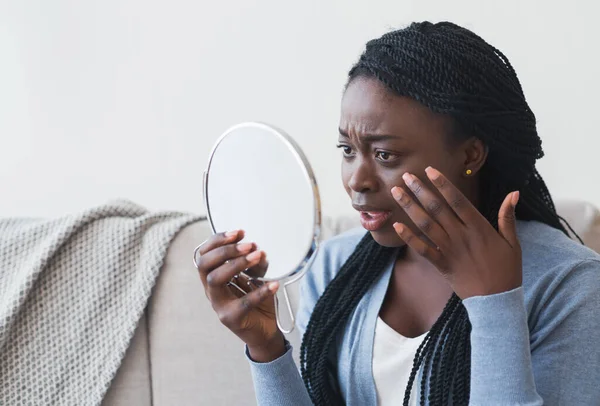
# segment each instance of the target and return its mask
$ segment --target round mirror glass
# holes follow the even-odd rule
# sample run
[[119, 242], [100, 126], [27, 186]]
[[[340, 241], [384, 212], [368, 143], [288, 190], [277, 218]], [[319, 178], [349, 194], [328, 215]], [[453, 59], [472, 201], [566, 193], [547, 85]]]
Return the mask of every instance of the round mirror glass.
[[269, 265], [264, 277], [256, 279], [267, 281], [280, 280], [297, 276], [317, 246], [321, 222], [319, 195], [314, 175], [304, 155], [296, 143], [287, 134], [269, 125], [258, 123], [244, 123], [229, 129], [217, 142], [211, 154], [204, 178], [204, 199], [212, 230], [216, 233], [240, 229], [245, 231], [244, 241], [255, 242], [260, 249], [266, 252]]

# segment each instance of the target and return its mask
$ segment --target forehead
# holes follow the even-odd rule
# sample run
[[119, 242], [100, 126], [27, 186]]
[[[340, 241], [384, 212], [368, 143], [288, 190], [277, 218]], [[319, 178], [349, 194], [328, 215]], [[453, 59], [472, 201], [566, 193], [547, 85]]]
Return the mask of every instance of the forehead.
[[423, 105], [410, 98], [398, 96], [389, 91], [382, 83], [375, 79], [365, 78], [357, 78], [349, 84], [342, 99], [340, 122], [340, 128], [352, 136], [358, 136], [366, 134], [378, 134], [395, 135], [401, 137], [417, 138], [422, 141], [431, 142], [433, 137], [439, 138], [447, 133], [449, 122], [447, 117], [434, 113]]

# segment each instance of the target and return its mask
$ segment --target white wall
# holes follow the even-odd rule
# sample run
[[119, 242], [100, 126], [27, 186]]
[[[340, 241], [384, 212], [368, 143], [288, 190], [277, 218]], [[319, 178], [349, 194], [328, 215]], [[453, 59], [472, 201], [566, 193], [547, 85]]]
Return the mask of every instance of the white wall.
[[346, 73], [368, 39], [414, 20], [451, 20], [471, 28], [505, 52], [515, 66], [537, 117], [547, 156], [539, 165], [555, 197], [580, 197], [600, 204], [599, 168], [600, 132], [596, 124], [600, 90], [600, 25], [596, 24], [599, 8], [594, 1], [468, 0], [304, 0], [300, 1], [270, 0], [200, 1], [186, 0], [111, 0], [97, 1], [57, 0], [0, 0], [0, 216], [17, 215], [49, 216], [82, 208], [123, 196], [154, 209], [171, 209], [202, 212], [200, 178], [210, 147], [224, 129], [242, 120], [262, 120], [278, 125], [296, 137], [314, 166], [322, 191], [326, 214], [351, 211], [339, 180], [339, 156], [335, 146], [340, 96]]

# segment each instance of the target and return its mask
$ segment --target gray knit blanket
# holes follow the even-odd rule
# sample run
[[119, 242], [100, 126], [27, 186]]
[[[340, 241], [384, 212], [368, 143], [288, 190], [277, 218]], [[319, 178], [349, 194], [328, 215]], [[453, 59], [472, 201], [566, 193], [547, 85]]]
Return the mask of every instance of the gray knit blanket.
[[171, 212], [150, 212], [128, 201], [115, 201], [80, 213], [50, 220], [32, 219], [0, 219], [0, 405], [99, 405], [120, 365], [148, 301], [171, 241], [184, 226], [199, 220], [196, 216]]

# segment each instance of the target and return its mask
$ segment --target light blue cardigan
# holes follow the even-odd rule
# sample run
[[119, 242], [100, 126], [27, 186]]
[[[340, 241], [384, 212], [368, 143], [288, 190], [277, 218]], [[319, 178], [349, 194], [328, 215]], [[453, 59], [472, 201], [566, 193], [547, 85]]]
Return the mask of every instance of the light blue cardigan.
[[[554, 229], [541, 223], [519, 221], [518, 231], [523, 253], [523, 287], [496, 295], [469, 298], [464, 301], [472, 325], [471, 405], [600, 405], [600, 256]], [[373, 345], [376, 320], [387, 289], [393, 267], [392, 261], [383, 275], [361, 300], [346, 326], [337, 350], [338, 380], [347, 406], [367, 406], [378, 404], [372, 372]], [[363, 229], [356, 229], [325, 242], [316, 255], [301, 285], [301, 302], [297, 317], [299, 330], [303, 334], [316, 301], [352, 252], [365, 233]], [[250, 362], [258, 405], [312, 405], [288, 345], [287, 354], [270, 363]]]

